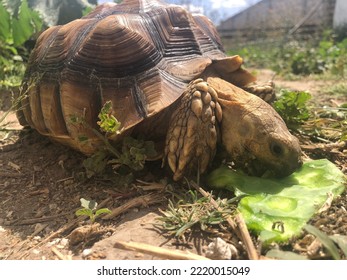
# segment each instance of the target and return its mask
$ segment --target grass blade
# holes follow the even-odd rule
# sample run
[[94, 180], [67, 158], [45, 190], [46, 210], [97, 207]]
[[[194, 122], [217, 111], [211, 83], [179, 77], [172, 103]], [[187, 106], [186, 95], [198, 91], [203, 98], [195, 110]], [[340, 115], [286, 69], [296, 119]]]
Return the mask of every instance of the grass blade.
[[282, 251], [277, 249], [273, 249], [269, 251], [268, 251], [266, 255], [266, 257], [278, 259], [285, 260], [307, 260], [309, 259], [305, 256], [300, 255], [292, 252], [286, 251]]
[[308, 224], [304, 226], [304, 228], [307, 232], [312, 234], [317, 237], [324, 246], [330, 253], [332, 257], [336, 260], [340, 260], [341, 258], [338, 249], [331, 238], [326, 234], [315, 227], [311, 225]]

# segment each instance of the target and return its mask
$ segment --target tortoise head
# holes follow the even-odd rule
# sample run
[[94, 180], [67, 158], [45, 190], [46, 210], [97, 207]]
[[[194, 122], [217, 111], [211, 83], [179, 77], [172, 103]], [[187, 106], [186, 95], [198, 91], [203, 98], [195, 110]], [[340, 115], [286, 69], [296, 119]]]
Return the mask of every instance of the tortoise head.
[[298, 139], [293, 136], [288, 130], [283, 120], [273, 108], [260, 98], [241, 89], [219, 78], [211, 78], [208, 82], [216, 89], [223, 114], [221, 125], [221, 140], [226, 150], [233, 161], [251, 175], [260, 176], [269, 171], [276, 177], [284, 177], [289, 175], [302, 165], [301, 151]]

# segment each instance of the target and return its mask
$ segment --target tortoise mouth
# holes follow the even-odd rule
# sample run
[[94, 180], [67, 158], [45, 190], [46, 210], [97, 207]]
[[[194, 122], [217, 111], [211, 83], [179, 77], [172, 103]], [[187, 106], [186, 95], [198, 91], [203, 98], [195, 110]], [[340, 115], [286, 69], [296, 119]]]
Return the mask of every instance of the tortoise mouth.
[[249, 155], [246, 161], [244, 159], [242, 164], [236, 164], [236, 166], [242, 169], [246, 173], [251, 176], [262, 177], [282, 178], [290, 175], [301, 167], [302, 163], [300, 158], [295, 162], [292, 163], [288, 162], [273, 162], [269, 163], [263, 160], [258, 159], [254, 156]]

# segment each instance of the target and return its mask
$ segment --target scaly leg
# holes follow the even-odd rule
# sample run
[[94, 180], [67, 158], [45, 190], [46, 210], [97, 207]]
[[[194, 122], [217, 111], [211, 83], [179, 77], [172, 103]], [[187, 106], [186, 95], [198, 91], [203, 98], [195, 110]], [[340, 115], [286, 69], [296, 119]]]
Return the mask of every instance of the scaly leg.
[[197, 171], [201, 174], [206, 170], [208, 165], [215, 155], [217, 139], [217, 131], [216, 122], [222, 120], [222, 110], [218, 102], [218, 97], [216, 91], [200, 78], [190, 83], [184, 93], [179, 105], [173, 113], [170, 122], [166, 138], [166, 143], [164, 159], [166, 158], [170, 167], [174, 174], [173, 178], [177, 181], [185, 175], [189, 175], [192, 172]]

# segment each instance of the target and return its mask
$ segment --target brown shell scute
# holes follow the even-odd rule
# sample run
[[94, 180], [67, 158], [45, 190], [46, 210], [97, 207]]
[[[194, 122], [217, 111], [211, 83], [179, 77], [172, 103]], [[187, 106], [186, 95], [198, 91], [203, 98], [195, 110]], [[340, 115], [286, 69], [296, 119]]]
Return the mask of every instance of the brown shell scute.
[[68, 143], [84, 152], [89, 152], [77, 139], [81, 136], [87, 136], [91, 139], [87, 149], [93, 150], [92, 144], [94, 136], [87, 129], [77, 128], [69, 122], [72, 115], [83, 115], [91, 126], [95, 127], [98, 113], [105, 102], [112, 100], [114, 115], [121, 123], [124, 130], [131, 128], [145, 119], [162, 111], [179, 99], [188, 83], [201, 74], [212, 61], [225, 57], [217, 32], [210, 21], [202, 16], [192, 15], [181, 7], [167, 4], [153, 0], [124, 0], [121, 5], [104, 4], [88, 15], [65, 25], [50, 28], [41, 35], [31, 56], [23, 84], [23, 91], [30, 96], [26, 102], [23, 114], [28, 124], [42, 133], [62, 142]]

